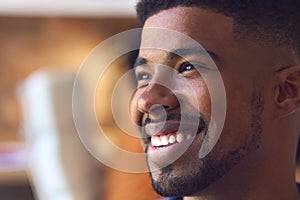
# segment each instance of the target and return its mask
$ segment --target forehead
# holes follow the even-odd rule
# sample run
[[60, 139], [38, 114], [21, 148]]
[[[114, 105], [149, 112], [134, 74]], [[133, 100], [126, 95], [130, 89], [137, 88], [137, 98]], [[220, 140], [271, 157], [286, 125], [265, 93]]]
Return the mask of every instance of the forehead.
[[[223, 15], [216, 13], [212, 11], [196, 7], [176, 7], [168, 10], [164, 10], [152, 16], [147, 19], [144, 25], [144, 29], [147, 30], [147, 28], [155, 28], [170, 29], [184, 34], [190, 37], [201, 45], [205, 48], [212, 51], [222, 52], [223, 47], [232, 46], [234, 42], [232, 34], [232, 19]], [[191, 44], [188, 44], [183, 37], [178, 37], [168, 34], [148, 34], [147, 31], [143, 31], [142, 36], [141, 48], [150, 45], [147, 43], [162, 45], [168, 45], [168, 48], [172, 49], [185, 48], [189, 48]], [[142, 54], [149, 51], [141, 51]]]

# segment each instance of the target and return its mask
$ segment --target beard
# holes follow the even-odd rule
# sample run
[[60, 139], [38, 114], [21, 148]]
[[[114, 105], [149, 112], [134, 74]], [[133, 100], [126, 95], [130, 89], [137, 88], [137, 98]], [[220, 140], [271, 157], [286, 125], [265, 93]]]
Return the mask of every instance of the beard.
[[[260, 147], [262, 127], [261, 117], [264, 107], [264, 100], [261, 90], [254, 90], [252, 94], [251, 105], [251, 123], [250, 125], [252, 133], [250, 137], [247, 137], [245, 141], [232, 151], [228, 152], [224, 155], [218, 157], [217, 159], [210, 154], [200, 160], [198, 156], [198, 152], [200, 147], [196, 148], [191, 147], [178, 160], [185, 160], [181, 167], [182, 173], [174, 175], [174, 172], [177, 168], [177, 161], [159, 170], [159, 172], [150, 172], [153, 187], [157, 193], [163, 196], [175, 197], [196, 195], [200, 193], [210, 185], [217, 181], [229, 171], [251, 152], [254, 151]], [[185, 159], [183, 158], [187, 155], [189, 158]]]

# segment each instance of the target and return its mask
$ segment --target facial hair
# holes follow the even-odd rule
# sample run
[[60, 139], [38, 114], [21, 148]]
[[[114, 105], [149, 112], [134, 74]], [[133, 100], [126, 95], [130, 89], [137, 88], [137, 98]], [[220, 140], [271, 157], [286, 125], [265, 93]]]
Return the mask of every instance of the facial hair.
[[196, 172], [190, 173], [187, 175], [177, 176], [173, 176], [172, 172], [174, 168], [173, 164], [171, 164], [166, 167], [160, 170], [160, 174], [157, 180], [154, 179], [152, 173], [150, 173], [153, 187], [157, 193], [163, 196], [173, 197], [186, 196], [192, 196], [199, 193], [206, 188], [212, 183], [218, 180], [231, 169], [236, 165], [247, 155], [251, 152], [259, 148], [261, 141], [262, 124], [261, 119], [261, 115], [264, 109], [264, 99], [262, 93], [262, 89], [254, 89], [252, 93], [251, 106], [252, 113], [251, 116], [251, 125], [252, 133], [251, 137], [247, 138], [241, 145], [234, 150], [228, 153], [216, 161], [212, 157], [209, 153], [204, 159], [203, 157], [201, 164]]

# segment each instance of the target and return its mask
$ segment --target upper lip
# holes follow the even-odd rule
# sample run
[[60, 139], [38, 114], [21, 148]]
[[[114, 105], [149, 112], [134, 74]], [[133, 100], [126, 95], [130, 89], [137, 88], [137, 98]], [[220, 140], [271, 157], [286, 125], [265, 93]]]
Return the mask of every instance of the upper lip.
[[147, 124], [144, 128], [145, 129], [145, 133], [149, 136], [158, 135], [164, 133], [170, 133], [177, 132], [179, 128], [179, 122], [158, 122], [156, 123], [151, 123]]
[[200, 117], [196, 117], [188, 115], [172, 114], [174, 115], [168, 115], [166, 119], [167, 120], [159, 120], [161, 119], [155, 120], [149, 120], [144, 124], [143, 129], [144, 134], [146, 134], [148, 138], [155, 135], [159, 135], [177, 132], [179, 131], [182, 132], [188, 131], [191, 132], [198, 133], [207, 128], [205, 119], [201, 116]]

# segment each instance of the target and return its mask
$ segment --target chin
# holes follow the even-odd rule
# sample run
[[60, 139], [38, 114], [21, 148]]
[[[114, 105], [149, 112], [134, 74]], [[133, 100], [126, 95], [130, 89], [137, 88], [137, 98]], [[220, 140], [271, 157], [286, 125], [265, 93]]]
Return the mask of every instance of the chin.
[[186, 151], [178, 160], [171, 164], [161, 169], [154, 171], [150, 173], [152, 182], [152, 185], [156, 192], [162, 196], [176, 197], [183, 196], [192, 196], [201, 193], [204, 189], [208, 187], [211, 182], [209, 175], [210, 170], [205, 169], [210, 167], [205, 165], [204, 167], [205, 163], [209, 163], [209, 157], [200, 160], [197, 153], [190, 153], [193, 152], [199, 152], [197, 151]]
[[170, 165], [160, 170], [159, 174], [151, 173], [152, 181], [152, 185], [156, 192], [161, 195], [164, 196], [174, 197], [185, 196], [193, 196], [193, 195], [201, 193], [204, 189], [208, 187], [208, 186], [207, 182], [203, 180], [202, 172], [200, 171], [189, 174], [183, 173], [182, 172], [180, 176], [176, 171], [174, 171], [174, 165]]

